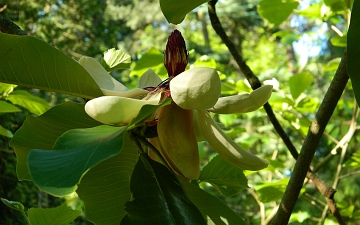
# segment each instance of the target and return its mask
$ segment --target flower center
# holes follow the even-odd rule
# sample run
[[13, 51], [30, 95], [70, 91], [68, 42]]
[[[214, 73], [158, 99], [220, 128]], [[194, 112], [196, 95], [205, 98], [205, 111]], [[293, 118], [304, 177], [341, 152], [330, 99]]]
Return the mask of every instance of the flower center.
[[188, 53], [186, 49], [185, 41], [181, 34], [178, 30], [174, 30], [169, 37], [167, 42], [166, 49], [164, 52], [164, 64], [167, 70], [170, 80], [177, 75], [185, 71], [186, 66], [188, 62]]
[[170, 91], [169, 84], [170, 80], [179, 74], [185, 71], [188, 61], [188, 52], [186, 49], [185, 41], [181, 34], [181, 32], [175, 29], [168, 38], [168, 40], [164, 54], [164, 65], [168, 73], [168, 78], [163, 81], [156, 87], [149, 87], [143, 88], [149, 91], [147, 98], [152, 95], [160, 93], [164, 93], [164, 97], [163, 100], [170, 96]]

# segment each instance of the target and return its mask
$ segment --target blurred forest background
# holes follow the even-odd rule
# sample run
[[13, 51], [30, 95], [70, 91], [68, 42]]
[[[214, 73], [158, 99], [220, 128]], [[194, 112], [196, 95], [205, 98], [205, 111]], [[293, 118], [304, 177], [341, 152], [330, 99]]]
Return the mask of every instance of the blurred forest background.
[[[111, 73], [114, 77], [129, 86], [135, 86], [138, 76], [150, 67], [160, 75], [167, 75], [163, 63], [163, 52], [168, 35], [175, 28], [181, 31], [185, 39], [190, 55], [190, 63], [215, 68], [219, 71], [224, 84], [222, 94], [226, 95], [252, 91], [225, 45], [212, 29], [208, 16], [206, 3], [191, 12], [181, 24], [176, 26], [167, 23], [161, 11], [158, 1], [122, 0], [0, 0], [0, 15], [19, 25], [25, 32], [50, 44], [77, 60], [83, 55], [101, 58], [104, 51], [114, 47], [131, 54], [133, 62], [130, 70]], [[299, 150], [315, 113], [334, 74], [346, 45], [346, 36], [350, 13], [350, 2], [341, 0], [303, 0], [285, 22], [276, 24], [263, 20], [258, 12], [258, 0], [228, 0], [218, 2], [217, 11], [224, 28], [250, 67], [262, 82], [274, 84], [274, 92], [269, 102], [290, 138]], [[268, 224], [267, 219], [275, 212], [286, 186], [295, 162], [262, 109], [252, 113], [233, 115], [219, 115], [216, 119], [223, 124], [227, 134], [243, 147], [272, 161], [271, 166], [263, 171], [255, 173], [245, 172], [249, 177], [250, 188], [239, 192], [232, 190], [225, 194], [232, 197], [224, 197], [209, 185], [201, 186], [220, 198], [245, 219], [248, 224]], [[351, 125], [355, 125], [358, 120], [358, 113], [350, 83], [349, 83], [328, 126], [314, 157], [312, 169], [327, 183], [337, 189], [335, 198], [342, 215], [349, 224], [360, 224], [360, 163], [359, 138], [357, 131], [347, 134]], [[80, 102], [84, 100], [70, 96], [7, 85], [0, 85], [0, 100], [16, 105], [16, 109], [5, 111], [0, 110], [0, 197], [23, 203], [26, 208], [35, 207], [55, 207], [66, 201], [73, 207], [82, 208], [81, 201], [74, 196], [66, 198], [55, 198], [39, 191], [33, 183], [24, 181], [19, 183], [16, 176], [16, 157], [14, 151], [7, 146], [13, 134], [29, 115], [39, 115], [52, 106], [68, 100]], [[326, 201], [310, 180], [306, 182], [291, 218], [291, 224], [337, 224], [326, 207]], [[20, 213], [0, 203], [0, 224], [25, 224]], [[19, 91], [25, 91], [46, 101], [22, 102], [11, 99], [11, 93], [23, 93]], [[207, 162], [215, 153], [206, 143], [201, 143], [200, 148], [203, 162]], [[80, 217], [73, 224], [90, 224], [84, 217]], [[302, 83], [299, 89], [299, 76]]]

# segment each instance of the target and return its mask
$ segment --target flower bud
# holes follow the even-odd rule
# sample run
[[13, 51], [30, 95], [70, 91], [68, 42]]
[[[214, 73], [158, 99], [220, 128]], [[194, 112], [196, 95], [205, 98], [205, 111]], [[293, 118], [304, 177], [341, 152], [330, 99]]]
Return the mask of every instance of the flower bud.
[[174, 102], [179, 106], [184, 109], [192, 110], [195, 109], [207, 109], [213, 107], [217, 101], [221, 92], [221, 82], [217, 72], [213, 69], [209, 68], [193, 68], [182, 73], [173, 78], [170, 82], [170, 86], [171, 96]]

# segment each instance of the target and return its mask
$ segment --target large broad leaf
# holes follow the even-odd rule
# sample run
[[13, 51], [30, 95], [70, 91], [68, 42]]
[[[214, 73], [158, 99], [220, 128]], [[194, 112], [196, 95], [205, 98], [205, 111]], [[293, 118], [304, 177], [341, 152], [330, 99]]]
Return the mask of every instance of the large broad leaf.
[[1, 101], [0, 99], [0, 114], [3, 113], [8, 113], [19, 112], [22, 110], [12, 104], [8, 103], [9, 102]]
[[228, 163], [218, 155], [212, 159], [203, 169], [200, 175], [199, 180], [203, 182], [207, 182], [213, 185], [213, 187], [217, 189], [221, 194], [228, 197], [233, 195], [237, 193], [243, 189], [248, 188], [247, 179], [241, 169], [232, 165]]
[[27, 160], [28, 154], [31, 149], [52, 149], [57, 139], [65, 132], [72, 129], [81, 128], [88, 128], [101, 125], [102, 124], [94, 120], [86, 114], [83, 104], [77, 104], [72, 102], [68, 102], [56, 106], [52, 108], [45, 113], [38, 117], [33, 117], [31, 116], [26, 119], [23, 125], [15, 134], [9, 145], [15, 150], [17, 158], [17, 175], [19, 180], [31, 180], [27, 164]]
[[32, 113], [36, 115], [40, 115], [47, 111], [50, 107], [49, 103], [47, 102], [43, 99], [39, 97], [31, 95], [31, 94], [26, 91], [22, 90], [15, 90], [7, 96], [6, 97], [5, 99], [13, 103], [13, 104], [21, 106], [27, 109]]
[[84, 203], [85, 207], [85, 213], [88, 220], [98, 225], [119, 225], [121, 220], [126, 213], [124, 209], [124, 204], [131, 198], [130, 187], [130, 179], [133, 169], [138, 158], [138, 151], [135, 145], [126, 134], [125, 134], [123, 149], [119, 154], [104, 161], [89, 170], [83, 177], [78, 187], [77, 193]]
[[86, 171], [95, 165], [111, 157], [116, 155], [122, 150], [124, 135], [126, 131], [126, 127], [114, 127], [106, 125], [96, 127], [83, 129], [77, 129], [69, 130], [59, 137], [51, 151], [35, 149], [30, 151], [28, 158], [28, 165], [32, 180], [41, 190], [58, 196], [69, 194], [75, 189], [76, 185]]
[[179, 224], [206, 224], [203, 216], [193, 203], [187, 198], [175, 176], [164, 166], [150, 159], [146, 156], [142, 156], [135, 167], [131, 178], [130, 187], [132, 194], [132, 199], [124, 205], [127, 212], [127, 214], [121, 222], [122, 225], [135, 224], [149, 225], [158, 224], [176, 225]]
[[200, 5], [206, 2], [208, 2], [208, 0], [181, 0], [183, 1], [175, 0], [160, 0], [160, 6], [163, 13], [165, 17], [169, 23], [178, 24], [182, 22], [187, 14]]
[[309, 87], [313, 80], [313, 76], [308, 72], [303, 72], [305, 73], [296, 74], [291, 77], [289, 81], [289, 85], [291, 94], [293, 98], [293, 99], [297, 99], [301, 94], [304, 91]]
[[95, 82], [85, 69], [75, 61], [55, 48], [36, 38], [28, 36], [11, 35], [0, 32], [0, 82], [9, 83], [51, 91], [77, 96], [89, 99], [103, 95], [101, 91]]
[[360, 1], [354, 1], [351, 17], [349, 29], [347, 36], [347, 45], [348, 43], [347, 52], [347, 69], [349, 77], [350, 77], [354, 92], [358, 105], [360, 104], [360, 76], [359, 72], [360, 64], [360, 44], [359, 46], [360, 38]]
[[70, 208], [65, 204], [62, 205], [55, 208], [32, 208], [28, 210], [28, 217], [31, 224], [38, 225], [67, 225], [72, 222], [81, 214], [81, 210], [74, 210]]
[[179, 179], [180, 184], [188, 198], [189, 198], [207, 219], [209, 224], [224, 225], [246, 225], [243, 219], [227, 206], [226, 204], [216, 197], [210, 194], [198, 187], [192, 184], [181, 179]]
[[258, 11], [261, 17], [265, 19], [271, 23], [274, 24], [275, 27], [280, 25], [282, 22], [286, 20], [293, 11], [295, 9], [298, 7], [299, 3], [297, 0], [261, 0], [258, 6]]

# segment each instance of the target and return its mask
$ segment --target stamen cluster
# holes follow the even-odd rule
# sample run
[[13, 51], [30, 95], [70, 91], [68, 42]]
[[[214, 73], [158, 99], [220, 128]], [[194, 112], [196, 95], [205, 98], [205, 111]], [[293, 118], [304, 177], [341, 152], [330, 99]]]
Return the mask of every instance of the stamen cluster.
[[177, 75], [185, 71], [186, 66], [188, 62], [188, 53], [186, 49], [186, 46], [185, 41], [181, 34], [178, 30], [174, 30], [169, 37], [168, 40], [164, 54], [164, 64], [167, 70], [170, 80]]

